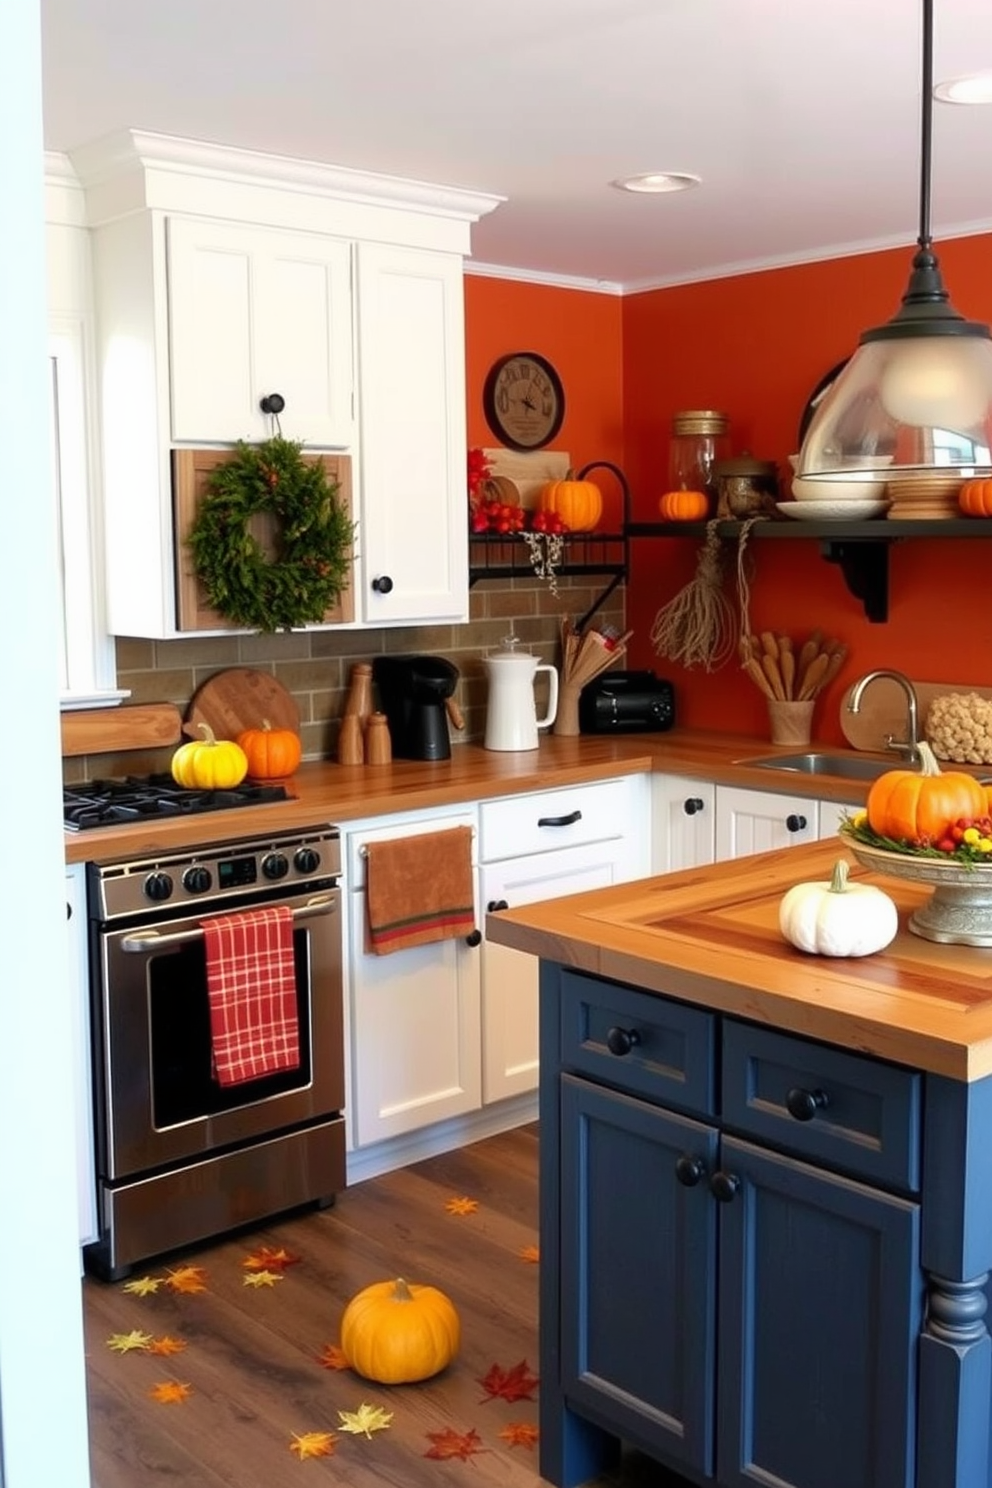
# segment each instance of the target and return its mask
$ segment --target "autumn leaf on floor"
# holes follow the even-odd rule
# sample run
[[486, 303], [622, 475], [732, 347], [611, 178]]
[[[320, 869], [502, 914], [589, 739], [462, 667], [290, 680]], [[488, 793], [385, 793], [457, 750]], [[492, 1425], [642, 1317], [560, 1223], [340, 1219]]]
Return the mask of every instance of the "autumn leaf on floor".
[[267, 1270], [246, 1273], [243, 1277], [243, 1286], [258, 1288], [265, 1287], [273, 1287], [284, 1279], [283, 1273]]
[[501, 1439], [507, 1442], [512, 1447], [517, 1446], [526, 1447], [532, 1450], [539, 1437], [538, 1427], [530, 1423], [520, 1422], [514, 1422], [506, 1425], [498, 1434]]
[[452, 1215], [463, 1216], [475, 1213], [479, 1206], [476, 1200], [464, 1196], [450, 1198], [445, 1205], [446, 1211]]
[[157, 1383], [149, 1393], [150, 1397], [158, 1403], [169, 1404], [180, 1404], [185, 1402], [191, 1393], [192, 1388], [190, 1384], [176, 1381]]
[[327, 1344], [318, 1358], [318, 1363], [324, 1368], [330, 1370], [346, 1370], [350, 1368], [349, 1363], [342, 1350], [338, 1345]]
[[146, 1276], [141, 1278], [133, 1279], [125, 1283], [122, 1288], [124, 1292], [144, 1297], [157, 1293], [163, 1282], [163, 1278]]
[[250, 1254], [242, 1261], [242, 1265], [245, 1269], [258, 1271], [262, 1270], [275, 1271], [283, 1271], [288, 1267], [299, 1263], [302, 1257], [288, 1251], [284, 1247], [276, 1248], [262, 1246], [259, 1250]]
[[133, 1329], [130, 1333], [125, 1334], [121, 1333], [112, 1335], [106, 1341], [109, 1348], [122, 1354], [132, 1351], [148, 1351], [152, 1342], [152, 1334]]
[[187, 1265], [167, 1273], [166, 1280], [168, 1287], [174, 1291], [185, 1294], [192, 1294], [207, 1291], [205, 1269], [195, 1265]]
[[464, 1434], [459, 1434], [451, 1427], [443, 1431], [425, 1433], [432, 1444], [424, 1456], [431, 1459], [444, 1460], [455, 1458], [465, 1461], [472, 1455], [488, 1450], [482, 1446], [481, 1439], [474, 1428]]
[[530, 1245], [522, 1248], [519, 1252], [519, 1258], [525, 1262], [538, 1263], [540, 1258], [540, 1253], [538, 1245]]
[[357, 1435], [361, 1434], [371, 1439], [373, 1432], [389, 1429], [394, 1414], [381, 1407], [376, 1407], [368, 1403], [362, 1403], [355, 1412], [339, 1411], [340, 1431]]
[[539, 1383], [539, 1379], [531, 1374], [525, 1359], [509, 1370], [505, 1370], [497, 1364], [493, 1364], [486, 1376], [478, 1381], [486, 1393], [486, 1399], [502, 1399], [509, 1402], [533, 1399], [533, 1391]]
[[294, 1434], [289, 1450], [297, 1455], [301, 1461], [310, 1458], [324, 1457], [333, 1455], [335, 1451], [336, 1439], [331, 1432], [309, 1432], [299, 1436]]
[[185, 1340], [174, 1338], [168, 1335], [153, 1339], [148, 1346], [148, 1351], [155, 1355], [167, 1357], [186, 1350], [187, 1344]]

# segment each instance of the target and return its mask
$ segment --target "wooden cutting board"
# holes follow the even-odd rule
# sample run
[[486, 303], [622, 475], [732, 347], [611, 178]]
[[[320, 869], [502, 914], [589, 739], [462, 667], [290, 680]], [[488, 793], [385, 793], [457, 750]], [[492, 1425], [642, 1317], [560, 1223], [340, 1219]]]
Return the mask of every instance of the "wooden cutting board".
[[[907, 700], [903, 688], [889, 678], [884, 677], [873, 681], [865, 691], [859, 712], [855, 714], [849, 711], [848, 702], [853, 688], [847, 689], [840, 703], [840, 727], [847, 741], [856, 749], [878, 752], [886, 749], [886, 735], [905, 738], [907, 711]], [[984, 698], [992, 698], [992, 688], [971, 684], [917, 682], [913, 683], [918, 698], [920, 735], [924, 736], [927, 715], [930, 705], [935, 698], [950, 693], [975, 693]]]
[[66, 757], [163, 747], [179, 743], [182, 737], [180, 710], [171, 702], [89, 710], [67, 711], [61, 713], [61, 754]]
[[200, 737], [198, 724], [207, 723], [218, 739], [235, 739], [238, 734], [248, 729], [260, 727], [266, 719], [273, 728], [287, 728], [299, 733], [300, 713], [295, 700], [282, 683], [271, 673], [247, 668], [230, 668], [217, 673], [201, 685], [190, 701], [183, 725], [183, 733], [193, 738]]

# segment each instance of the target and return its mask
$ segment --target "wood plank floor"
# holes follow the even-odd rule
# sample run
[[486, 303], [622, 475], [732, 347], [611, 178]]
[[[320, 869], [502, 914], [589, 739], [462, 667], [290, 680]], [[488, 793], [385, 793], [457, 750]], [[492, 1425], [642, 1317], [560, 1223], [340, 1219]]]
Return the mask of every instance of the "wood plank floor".
[[[507, 1370], [525, 1359], [535, 1376], [538, 1372], [537, 1301], [538, 1265], [520, 1254], [537, 1243], [537, 1127], [530, 1125], [347, 1189], [331, 1209], [291, 1218], [134, 1272], [162, 1277], [182, 1263], [204, 1268], [208, 1290], [188, 1296], [164, 1287], [144, 1298], [87, 1278], [84, 1299], [93, 1488], [289, 1488], [302, 1482], [335, 1482], [354, 1488], [412, 1488], [462, 1480], [484, 1488], [534, 1488], [539, 1482], [537, 1449], [511, 1445], [498, 1434], [511, 1423], [537, 1424], [537, 1400], [486, 1399], [479, 1382], [495, 1363]], [[340, 1317], [348, 1298], [370, 1282], [398, 1276], [444, 1289], [462, 1315], [462, 1347], [458, 1359], [438, 1377], [416, 1385], [384, 1387], [317, 1363], [326, 1346], [337, 1343]], [[243, 1260], [260, 1246], [283, 1247], [301, 1258], [272, 1287], [247, 1287]], [[631, 1454], [617, 1473], [598, 1482], [647, 1488], [680, 1482], [639, 1454]], [[354, 1411], [365, 1401], [394, 1413], [390, 1429], [366, 1437], [340, 1433], [339, 1411]], [[185, 1341], [183, 1351], [164, 1358], [145, 1351], [116, 1352], [106, 1340], [135, 1330]], [[431, 1432], [477, 1433], [483, 1449], [464, 1460], [428, 1459]], [[309, 1432], [334, 1432], [334, 1455], [302, 1461], [290, 1450], [292, 1440]], [[181, 1403], [159, 1404], [150, 1394], [156, 1385], [173, 1381], [191, 1386]], [[463, 1195], [478, 1201], [477, 1212], [460, 1218], [446, 1212], [447, 1199]]]

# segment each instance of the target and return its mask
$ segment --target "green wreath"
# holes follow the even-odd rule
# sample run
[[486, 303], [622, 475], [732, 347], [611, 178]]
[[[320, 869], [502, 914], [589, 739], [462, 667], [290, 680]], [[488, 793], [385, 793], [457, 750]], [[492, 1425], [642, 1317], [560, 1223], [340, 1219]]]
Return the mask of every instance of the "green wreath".
[[[329, 479], [320, 461], [304, 461], [299, 443], [276, 437], [255, 446], [239, 441], [234, 457], [211, 472], [205, 494], [187, 538], [198, 574], [212, 606], [233, 623], [255, 630], [269, 632], [320, 622], [348, 585], [355, 527], [339, 495], [339, 484]], [[269, 559], [249, 529], [250, 518], [268, 512], [277, 520], [277, 553]]]

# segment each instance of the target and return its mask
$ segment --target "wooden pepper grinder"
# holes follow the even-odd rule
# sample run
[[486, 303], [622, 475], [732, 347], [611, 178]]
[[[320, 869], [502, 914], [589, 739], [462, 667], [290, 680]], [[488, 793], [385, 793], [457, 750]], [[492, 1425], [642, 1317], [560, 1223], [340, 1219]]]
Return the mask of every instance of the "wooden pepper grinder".
[[365, 758], [364, 735], [365, 724], [372, 711], [372, 669], [369, 663], [356, 663], [351, 672], [350, 686], [342, 721], [338, 744], [338, 761], [342, 764], [362, 764]]
[[390, 763], [392, 758], [391, 741], [386, 713], [372, 712], [366, 722], [364, 738], [366, 764], [374, 765]]

